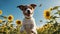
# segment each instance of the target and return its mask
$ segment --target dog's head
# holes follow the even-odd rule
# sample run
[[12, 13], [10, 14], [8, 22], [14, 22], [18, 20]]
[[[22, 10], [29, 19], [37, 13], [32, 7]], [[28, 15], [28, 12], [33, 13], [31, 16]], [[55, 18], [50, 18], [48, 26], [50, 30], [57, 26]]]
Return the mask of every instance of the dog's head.
[[33, 16], [34, 10], [36, 6], [35, 4], [32, 4], [28, 5], [24, 5], [16, 6], [23, 11], [24, 16], [28, 18]]

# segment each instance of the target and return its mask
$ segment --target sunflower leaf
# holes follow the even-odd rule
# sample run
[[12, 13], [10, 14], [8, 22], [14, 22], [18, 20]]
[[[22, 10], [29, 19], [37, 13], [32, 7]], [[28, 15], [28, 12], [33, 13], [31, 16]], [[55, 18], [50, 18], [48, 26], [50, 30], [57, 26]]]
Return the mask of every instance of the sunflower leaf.
[[6, 19], [8, 17], [1, 15], [0, 16], [1, 17], [2, 17]]
[[56, 21], [54, 24], [54, 26], [55, 28], [58, 24]]
[[58, 12], [57, 12], [53, 14], [58, 14]]
[[58, 14], [60, 15], [60, 10], [58, 10]]
[[59, 8], [60, 6], [57, 6], [53, 7], [53, 10], [55, 10]]
[[59, 18], [60, 17], [54, 16], [52, 16], [51, 19]]
[[5, 22], [4, 20], [3, 22]]

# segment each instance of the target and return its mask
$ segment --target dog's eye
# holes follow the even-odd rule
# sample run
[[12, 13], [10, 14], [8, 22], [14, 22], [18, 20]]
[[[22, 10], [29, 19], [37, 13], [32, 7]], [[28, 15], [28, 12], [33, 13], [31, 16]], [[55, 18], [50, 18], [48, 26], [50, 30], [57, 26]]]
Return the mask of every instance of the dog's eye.
[[24, 8], [25, 11], [27, 8]]

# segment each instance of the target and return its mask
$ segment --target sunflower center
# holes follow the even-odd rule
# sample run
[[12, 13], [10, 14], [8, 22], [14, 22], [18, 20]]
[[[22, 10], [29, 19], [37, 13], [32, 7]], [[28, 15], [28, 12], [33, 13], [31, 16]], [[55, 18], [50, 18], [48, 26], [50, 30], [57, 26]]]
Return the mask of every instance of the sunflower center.
[[46, 16], [50, 16], [50, 13], [48, 12], [46, 12]]
[[11, 20], [13, 18], [9, 17], [8, 19]]
[[19, 21], [16, 22], [19, 24], [21, 24], [21, 22]]

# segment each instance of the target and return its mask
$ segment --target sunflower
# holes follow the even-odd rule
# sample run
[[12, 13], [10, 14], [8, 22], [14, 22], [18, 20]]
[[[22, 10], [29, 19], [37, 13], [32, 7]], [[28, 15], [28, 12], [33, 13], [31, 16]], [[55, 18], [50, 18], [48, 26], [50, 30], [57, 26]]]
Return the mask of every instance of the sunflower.
[[2, 23], [2, 20], [0, 18], [0, 23]]
[[16, 20], [16, 24], [19, 25], [21, 25], [22, 24], [21, 20]]
[[44, 16], [46, 19], [50, 19], [50, 11], [48, 10], [44, 10]]
[[8, 21], [13, 21], [14, 18], [13, 15], [9, 15], [8, 17]]
[[0, 10], [0, 15], [2, 15], [2, 10]]

